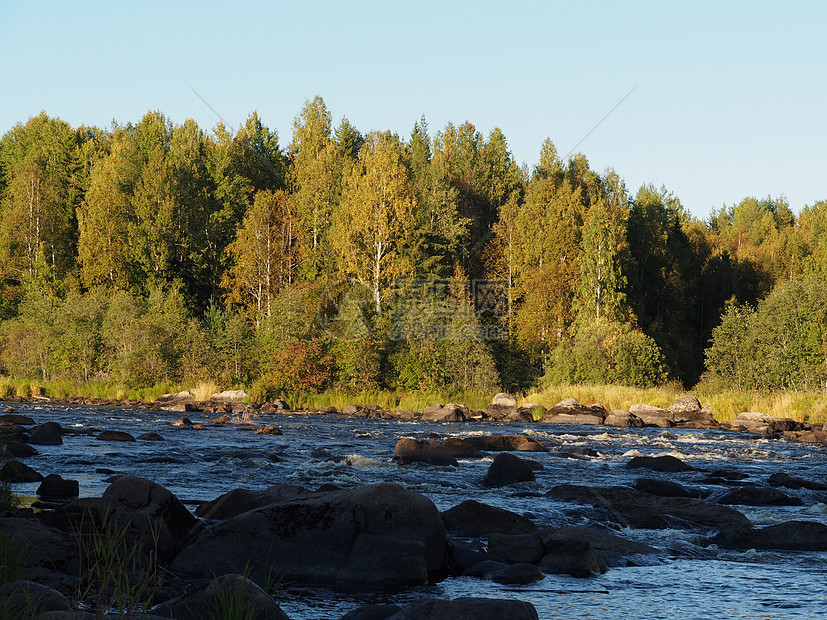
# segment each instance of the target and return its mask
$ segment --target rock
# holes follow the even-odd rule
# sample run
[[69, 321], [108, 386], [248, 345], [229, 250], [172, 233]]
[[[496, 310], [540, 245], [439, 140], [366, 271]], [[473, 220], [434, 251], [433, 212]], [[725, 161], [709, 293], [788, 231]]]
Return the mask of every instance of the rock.
[[740, 488], [731, 490], [716, 501], [720, 504], [735, 505], [762, 506], [801, 506], [804, 502], [799, 498], [791, 497], [776, 488], [761, 487], [754, 485], [747, 485]]
[[621, 517], [621, 523], [632, 525], [636, 522], [639, 515], [647, 515], [648, 523], [654, 527], [679, 526], [675, 522], [660, 518], [668, 516], [679, 520], [684, 528], [696, 528], [700, 526], [724, 530], [750, 528], [751, 524], [750, 520], [738, 511], [723, 505], [708, 503], [695, 498], [662, 497], [622, 487], [598, 487], [571, 485], [559, 485], [550, 490], [547, 495], [558, 499], [594, 505]]
[[479, 450], [492, 452], [497, 451], [521, 451], [544, 452], [548, 449], [537, 440], [522, 434], [516, 434], [514, 435], [483, 435], [466, 437], [465, 440]]
[[401, 465], [405, 465], [415, 462], [419, 462], [441, 466], [458, 466], [457, 460], [441, 442], [433, 440], [420, 440], [409, 438], [403, 438], [397, 441], [394, 452], [393, 461]]
[[533, 605], [527, 602], [510, 599], [498, 599], [472, 598], [468, 597], [449, 600], [427, 598], [418, 600], [403, 607], [400, 611], [389, 617], [385, 620], [500, 620], [538, 620], [538, 614]]
[[500, 570], [508, 566], [505, 562], [494, 559], [487, 559], [474, 564], [466, 569], [463, 573], [464, 576], [468, 576], [482, 578], [489, 578], [491, 574]]
[[658, 550], [648, 545], [625, 539], [605, 530], [588, 527], [568, 526], [541, 531], [541, 535], [545, 549], [553, 541], [585, 541], [609, 567], [627, 566], [631, 563], [637, 564], [636, 557], [660, 554]]
[[48, 474], [42, 481], [36, 492], [38, 496], [51, 499], [67, 499], [79, 496], [79, 483], [75, 480], [67, 480], [56, 474]]
[[710, 407], [701, 407], [700, 403], [696, 397], [688, 395], [678, 399], [671, 404], [667, 410], [670, 419], [677, 424], [682, 424], [691, 423], [696, 426], [716, 425]]
[[179, 417], [172, 421], [171, 425], [175, 427], [191, 427], [194, 423], [187, 417]]
[[827, 484], [820, 483], [806, 480], [800, 478], [792, 477], [785, 473], [777, 473], [770, 476], [768, 483], [773, 486], [779, 486], [794, 489], [801, 489], [801, 488], [820, 491], [827, 490]]
[[489, 577], [493, 582], [509, 585], [518, 584], [522, 585], [545, 579], [545, 576], [535, 565], [527, 563], [518, 563], [509, 565], [491, 573]]
[[568, 540], [566, 541], [553, 541], [549, 544], [544, 545], [545, 554], [541, 560], [539, 567], [543, 572], [553, 574], [566, 574], [576, 577], [584, 578], [607, 572], [608, 567], [587, 541]]
[[358, 405], [347, 405], [342, 411], [343, 415], [353, 416], [358, 414], [364, 408]]
[[213, 424], [227, 424], [231, 422], [231, 419], [229, 415], [225, 414], [214, 419], [210, 422]]
[[275, 425], [271, 424], [268, 424], [256, 430], [253, 434], [260, 435], [283, 435], [282, 431]]
[[664, 480], [645, 478], [638, 478], [634, 484], [634, 488], [639, 491], [655, 495], [666, 497], [693, 497], [692, 493], [680, 484], [673, 482]]
[[46, 422], [34, 428], [28, 441], [29, 444], [44, 445], [63, 445], [62, 439], [63, 430], [57, 422]]
[[6, 407], [3, 411], [3, 414], [16, 414], [19, 412], [14, 407], [8, 406], [10, 407]]
[[486, 536], [493, 532], [515, 534], [535, 532], [537, 528], [532, 521], [516, 513], [472, 500], [467, 500], [443, 512], [442, 517], [446, 527], [450, 531], [469, 536]]
[[732, 429], [742, 428], [750, 432], [758, 434], [770, 434], [779, 433], [787, 431], [794, 431], [803, 430], [803, 425], [789, 418], [785, 418], [754, 412], [742, 412], [731, 423]]
[[106, 441], [136, 442], [135, 437], [128, 433], [120, 431], [112, 431], [110, 430], [101, 432], [96, 438], [97, 440]]
[[161, 435], [156, 432], [149, 432], [141, 434], [137, 438], [138, 440], [151, 441], [164, 441], [164, 439]]
[[499, 393], [494, 396], [490, 405], [486, 408], [485, 413], [490, 417], [496, 420], [503, 419], [513, 415], [517, 414], [517, 402], [515, 398], [505, 393]]
[[542, 538], [539, 532], [521, 534], [491, 533], [488, 540], [488, 553], [509, 563], [521, 563], [538, 564], [544, 555], [544, 546]]
[[164, 405], [160, 408], [164, 411], [171, 412], [199, 412], [203, 410], [198, 404], [191, 402], [180, 402], [167, 405]]
[[0, 519], [0, 531], [9, 538], [17, 538], [24, 542], [24, 562], [27, 567], [42, 567], [59, 572], [66, 570], [66, 565], [72, 558], [76, 558], [78, 547], [77, 541], [70, 535], [58, 529], [42, 524], [35, 519], [7, 517]]
[[525, 403], [519, 407], [517, 413], [521, 416], [521, 421], [530, 422], [538, 421], [543, 419], [547, 412], [547, 409], [542, 405], [535, 403]]
[[532, 467], [527, 461], [509, 453], [502, 453], [497, 456], [489, 467], [485, 477], [485, 482], [488, 486], [499, 487], [521, 482], [534, 481], [535, 477]]
[[586, 406], [575, 399], [565, 399], [552, 407], [547, 411], [542, 421], [546, 423], [569, 424], [580, 424], [589, 425], [602, 424], [607, 413], [604, 407], [599, 404], [594, 404], [590, 406]]
[[616, 409], [611, 411], [611, 413], [605, 417], [603, 424], [610, 426], [628, 428], [637, 428], [642, 427], [646, 424], [638, 417], [625, 410]]
[[560, 413], [562, 414], [546, 415], [542, 420], [544, 423], [582, 425], [598, 425], [604, 423], [604, 417], [599, 415], [588, 413]]
[[14, 618], [32, 618], [36, 615], [48, 612], [56, 611], [65, 612], [70, 610], [72, 604], [64, 595], [50, 587], [30, 581], [18, 580], [0, 585], [0, 609], [3, 613], [3, 617]]
[[207, 618], [229, 618], [242, 617], [248, 620], [290, 620], [275, 601], [260, 587], [252, 581], [238, 574], [225, 574], [210, 581], [204, 588], [163, 604], [154, 610], [156, 615], [183, 620], [201, 620]]
[[480, 458], [484, 455], [469, 442], [465, 440], [451, 437], [444, 440], [442, 444], [449, 453], [456, 458]]
[[0, 422], [4, 422], [24, 426], [30, 426], [35, 424], [35, 421], [30, 417], [18, 414], [17, 411], [12, 408], [7, 408], [4, 414], [0, 416]]
[[310, 494], [312, 492], [299, 486], [286, 484], [277, 484], [263, 490], [254, 491], [245, 489], [235, 489], [223, 494], [214, 500], [200, 505], [194, 513], [199, 517], [209, 519], [224, 519], [235, 516], [254, 509]]
[[447, 422], [464, 422], [467, 418], [469, 414], [468, 408], [461, 405], [447, 404], [443, 406], [437, 405], [428, 406], [423, 412], [421, 420]]
[[144, 478], [129, 475], [118, 478], [104, 492], [100, 502], [101, 512], [107, 512], [122, 527], [128, 526], [130, 539], [137, 544], [143, 545], [146, 551], [152, 550], [157, 551], [157, 557], [163, 562], [169, 561], [184, 545], [198, 521], [172, 493], [162, 486]]
[[822, 429], [803, 430], [799, 432], [792, 432], [786, 433], [790, 438], [798, 441], [810, 443], [827, 443], [827, 430]]
[[361, 607], [344, 615], [340, 620], [385, 620], [402, 609], [397, 605], [387, 604], [374, 604]]
[[191, 401], [194, 397], [194, 390], [188, 390], [175, 393], [164, 394], [156, 399], [155, 403], [161, 404], [166, 403], [173, 403]]
[[35, 448], [21, 441], [13, 440], [6, 440], [5, 447], [5, 456], [13, 458], [26, 458], [40, 454]]
[[44, 479], [43, 475], [36, 471], [32, 468], [25, 464], [15, 460], [12, 460], [5, 463], [0, 470], [0, 480], [12, 483], [25, 483], [40, 482]]
[[248, 393], [243, 390], [229, 390], [211, 395], [209, 399], [211, 402], [230, 403], [238, 403], [249, 402], [250, 398]]
[[466, 543], [449, 539], [446, 563], [446, 566], [450, 568], [459, 574], [462, 574], [470, 568], [484, 562], [495, 561], [502, 566], [504, 563], [498, 558], [491, 554], [487, 553], [478, 545], [471, 543]]
[[643, 468], [661, 472], [674, 472], [695, 471], [695, 468], [675, 457], [670, 455], [663, 455], [659, 456], [641, 456], [633, 457], [625, 466], [630, 469]]
[[420, 584], [427, 582], [429, 575], [442, 568], [446, 556], [447, 536], [438, 511], [429, 499], [392, 483], [382, 483], [353, 489], [323, 491], [250, 511], [209, 526], [172, 561], [171, 569], [184, 575], [218, 574], [232, 567], [248, 566], [253, 572], [267, 568], [284, 579], [317, 584], [379, 587]]
[[761, 550], [772, 549], [798, 551], [827, 551], [827, 525], [818, 522], [798, 521], [790, 521], [758, 529], [745, 528], [739, 531], [726, 531], [714, 537], [711, 541], [722, 547], [730, 549], [752, 549]]

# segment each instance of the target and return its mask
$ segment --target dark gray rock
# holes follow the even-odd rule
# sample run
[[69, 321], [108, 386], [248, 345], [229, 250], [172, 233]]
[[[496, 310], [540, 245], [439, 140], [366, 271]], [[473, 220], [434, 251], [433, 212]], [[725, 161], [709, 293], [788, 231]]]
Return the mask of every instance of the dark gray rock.
[[634, 486], [636, 490], [655, 495], [667, 497], [693, 497], [692, 493], [685, 487], [675, 482], [657, 479], [645, 478], [640, 478], [635, 481]]
[[196, 519], [175, 495], [162, 486], [144, 478], [133, 476], [122, 476], [113, 482], [105, 491], [100, 501], [100, 511], [106, 513], [122, 527], [128, 527], [129, 538], [136, 544], [141, 544], [146, 552], [154, 551], [162, 562], [167, 562], [181, 550], [198, 523]]
[[736, 531], [729, 530], [721, 533], [711, 540], [722, 547], [732, 549], [748, 549], [765, 550], [770, 549], [800, 551], [827, 551], [827, 525], [818, 522], [798, 521], [790, 521], [762, 528], [746, 528]]
[[79, 496], [79, 483], [75, 480], [64, 479], [57, 474], [48, 474], [42, 481], [36, 492], [38, 496], [53, 499], [67, 499]]
[[0, 470], [0, 480], [15, 483], [24, 483], [41, 482], [44, 478], [42, 474], [25, 464], [15, 460], [12, 460], [5, 463]]
[[485, 477], [485, 482], [488, 486], [495, 487], [500, 487], [522, 482], [528, 482], [536, 480], [532, 466], [527, 461], [509, 453], [502, 453], [497, 455], [492, 463], [489, 467]]
[[199, 505], [195, 512], [198, 517], [210, 519], [224, 519], [235, 516], [254, 509], [310, 494], [312, 492], [297, 485], [279, 484], [263, 490], [234, 489], [209, 502]]
[[785, 473], [777, 473], [770, 476], [768, 483], [773, 486], [778, 486], [793, 489], [803, 489], [822, 491], [827, 489], [827, 484], [807, 480], [795, 477], [792, 477]]
[[384, 483], [348, 490], [317, 491], [313, 494], [249, 511], [207, 527], [197, 538], [176, 557], [171, 566], [173, 570], [186, 575], [215, 574], [248, 566], [254, 572], [266, 567], [288, 580], [329, 585], [344, 585], [377, 587], [426, 583], [430, 574], [442, 568], [446, 557], [447, 537], [439, 512], [429, 499], [395, 484]]
[[179, 620], [201, 620], [207, 618], [221, 618], [242, 617], [248, 620], [290, 620], [273, 598], [252, 581], [238, 574], [226, 574], [215, 578], [203, 588], [161, 605], [152, 612], [158, 616], [172, 618]]
[[604, 573], [609, 569], [603, 559], [598, 555], [587, 541], [573, 540], [565, 540], [563, 541], [552, 541], [544, 545], [545, 554], [541, 560], [539, 567], [543, 572], [553, 574], [567, 574], [575, 577], [584, 578]]
[[402, 609], [398, 605], [384, 604], [376, 604], [362, 607], [346, 614], [339, 620], [385, 620]]
[[71, 607], [70, 601], [61, 593], [47, 586], [30, 581], [18, 580], [0, 585], [0, 596], [1, 606], [4, 617], [15, 618], [31, 618], [42, 613], [57, 611], [68, 611]]
[[102, 441], [109, 441], [132, 442], [136, 441], [135, 437], [126, 432], [121, 431], [107, 430], [109, 431], [104, 431], [97, 435], [96, 439]]
[[493, 532], [516, 534], [535, 532], [537, 528], [532, 521], [516, 513], [472, 500], [467, 500], [441, 514], [447, 530], [470, 536], [485, 536]]
[[695, 471], [695, 468], [675, 457], [670, 455], [663, 455], [659, 456], [641, 456], [633, 457], [625, 466], [630, 469], [643, 468], [661, 472], [674, 472]]
[[515, 563], [517, 564], [508, 565], [491, 573], [488, 577], [493, 581], [501, 584], [512, 585], [522, 585], [545, 579], [545, 575], [538, 569], [536, 565], [525, 563]]
[[62, 441], [63, 430], [57, 422], [46, 422], [34, 428], [28, 441], [29, 444], [44, 445], [62, 445]]
[[502, 620], [506, 618], [510, 620], [538, 620], [538, 615], [534, 606], [527, 602], [517, 600], [476, 598], [469, 597], [450, 600], [432, 599], [423, 599], [407, 605], [394, 615], [390, 616], [387, 620]]
[[803, 505], [803, 501], [799, 498], [789, 496], [778, 489], [753, 485], [747, 485], [740, 488], [731, 490], [717, 500], [718, 504], [757, 506], [798, 506]]
[[446, 422], [463, 422], [469, 417], [470, 413], [467, 407], [461, 405], [451, 404], [447, 404], [443, 406], [439, 405], [433, 405], [426, 408], [422, 414], [422, 420]]

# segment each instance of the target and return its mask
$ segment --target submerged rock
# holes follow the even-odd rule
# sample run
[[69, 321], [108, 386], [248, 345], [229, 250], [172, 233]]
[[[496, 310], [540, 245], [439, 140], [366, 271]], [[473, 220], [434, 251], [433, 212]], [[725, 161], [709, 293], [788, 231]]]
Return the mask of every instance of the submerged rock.
[[516, 434], [512, 435], [482, 435], [465, 437], [465, 440], [476, 448], [480, 450], [492, 452], [497, 451], [520, 451], [543, 452], [547, 451], [547, 448], [537, 440], [522, 434]]
[[120, 431], [114, 431], [110, 430], [108, 431], [104, 431], [97, 435], [96, 439], [102, 441], [111, 441], [134, 442], [136, 441], [135, 437], [128, 433]]
[[633, 457], [626, 465], [627, 468], [632, 469], [643, 468], [661, 472], [676, 472], [695, 471], [695, 468], [675, 457], [670, 455], [662, 455], [660, 456], [641, 456]]
[[387, 617], [386, 620], [504, 620], [538, 620], [538, 615], [535, 607], [527, 602], [510, 599], [501, 599], [473, 598], [469, 597], [447, 600], [426, 598], [416, 601], [405, 606], [393, 615]]
[[711, 541], [723, 547], [734, 549], [770, 549], [800, 551], [827, 551], [827, 525], [818, 522], [800, 521], [788, 521], [782, 523], [762, 528], [746, 528], [741, 530], [725, 531], [714, 537]]

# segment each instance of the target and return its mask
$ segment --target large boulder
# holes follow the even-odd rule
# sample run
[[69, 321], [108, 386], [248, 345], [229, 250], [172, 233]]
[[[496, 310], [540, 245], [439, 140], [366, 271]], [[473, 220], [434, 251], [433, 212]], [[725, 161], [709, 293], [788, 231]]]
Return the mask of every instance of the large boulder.
[[506, 617], [510, 620], [538, 620], [538, 614], [532, 603], [510, 599], [470, 598], [447, 600], [427, 598], [416, 601], [405, 606], [397, 612], [387, 617], [386, 620], [501, 620]]
[[484, 536], [494, 532], [517, 534], [533, 532], [537, 530], [533, 522], [529, 519], [511, 511], [481, 503], [474, 500], [467, 500], [442, 513], [443, 520], [448, 530], [470, 536]]
[[827, 551], [827, 525], [818, 522], [800, 521], [789, 521], [762, 528], [744, 528], [740, 530], [725, 530], [711, 540], [722, 547], [733, 549], [751, 549], [762, 550], [771, 549], [801, 551]]
[[740, 428], [756, 434], [770, 434], [802, 430], [804, 425], [789, 418], [785, 418], [769, 415], [757, 412], [742, 412], [731, 423], [731, 428], [736, 429]]
[[46, 422], [34, 428], [27, 443], [39, 445], [62, 445], [62, 441], [63, 430], [59, 424], [55, 422]]
[[499, 393], [494, 396], [490, 405], [486, 408], [485, 413], [491, 418], [495, 420], [503, 420], [512, 416], [516, 416], [518, 411], [516, 399], [511, 395], [504, 393]]
[[438, 510], [428, 498], [391, 483], [382, 483], [354, 489], [323, 491], [246, 512], [208, 527], [174, 559], [172, 569], [185, 575], [209, 575], [247, 568], [254, 572], [267, 569], [285, 579], [317, 584], [383, 587], [426, 583], [429, 575], [443, 567], [446, 555], [447, 535]]
[[481, 458], [483, 455], [473, 444], [463, 439], [452, 437], [448, 437], [441, 443], [449, 453], [456, 458]]
[[702, 407], [698, 399], [691, 395], [687, 395], [676, 400], [667, 408], [668, 416], [674, 423], [682, 425], [703, 426], [716, 425], [710, 407]]
[[248, 393], [243, 390], [228, 390], [213, 394], [209, 398], [210, 402], [229, 403], [237, 404], [238, 403], [249, 402], [250, 398]]
[[134, 543], [142, 545], [146, 551], [156, 551], [159, 559], [163, 562], [170, 561], [184, 545], [198, 521], [180, 501], [175, 495], [162, 486], [144, 478], [129, 475], [118, 478], [105, 490], [100, 501], [101, 512], [114, 519], [120, 526], [129, 528], [128, 535]]
[[55, 611], [62, 612], [68, 612], [71, 607], [71, 603], [64, 595], [50, 587], [26, 580], [17, 580], [0, 585], [0, 610], [5, 618], [32, 618], [41, 614]]
[[223, 494], [214, 500], [200, 505], [195, 512], [198, 517], [212, 519], [224, 519], [238, 515], [251, 510], [312, 493], [300, 486], [285, 484], [278, 484], [262, 490], [235, 489]]
[[605, 408], [599, 404], [595, 404], [588, 406], [584, 405], [575, 399], [569, 398], [558, 403], [547, 411], [542, 420], [543, 422], [559, 424], [564, 424], [593, 425], [602, 424], [607, 414]]
[[22, 542], [23, 560], [26, 567], [41, 567], [60, 572], [65, 570], [67, 563], [73, 558], [77, 558], [78, 544], [74, 537], [56, 528], [41, 524], [37, 519], [8, 517], [0, 519], [0, 532], [10, 539], [16, 539]]
[[743, 487], [731, 490], [717, 500], [719, 504], [736, 505], [761, 506], [799, 506], [803, 505], [803, 501], [799, 498], [790, 496], [783, 492], [775, 488], [752, 485], [745, 485]]
[[505, 452], [497, 455], [487, 471], [485, 478], [485, 482], [488, 486], [495, 487], [500, 487], [522, 482], [530, 482], [536, 480], [532, 466], [527, 461], [507, 452]]
[[248, 620], [290, 620], [272, 597], [252, 581], [238, 574], [225, 574], [214, 579], [200, 589], [162, 604], [152, 612], [157, 616], [172, 618], [179, 620], [200, 620], [206, 618], [229, 618], [242, 617]]
[[634, 457], [627, 462], [626, 467], [630, 469], [638, 469], [642, 468], [662, 472], [678, 472], [695, 471], [695, 468], [675, 457], [670, 455], [661, 455], [657, 456], [638, 456]]
[[461, 422], [466, 420], [470, 415], [468, 408], [461, 405], [451, 404], [447, 404], [443, 406], [439, 405], [433, 405], [428, 407], [423, 411], [421, 419], [430, 421], [451, 422]]
[[0, 469], [0, 481], [5, 481], [13, 483], [25, 483], [40, 482], [44, 479], [43, 475], [27, 465], [16, 460], [9, 460]]
[[79, 496], [79, 483], [77, 480], [63, 479], [59, 474], [49, 474], [43, 479], [36, 492], [38, 496], [49, 499], [67, 499]]
[[445, 446], [440, 441], [432, 440], [419, 440], [411, 438], [403, 438], [397, 441], [394, 452], [393, 461], [401, 465], [417, 462], [441, 466], [458, 466], [457, 460]]
[[519, 451], [542, 452], [548, 451], [546, 447], [536, 439], [520, 434], [512, 435], [482, 435], [465, 437], [465, 440], [479, 450], [490, 452], [501, 451]]
[[0, 422], [24, 426], [30, 426], [35, 424], [35, 421], [30, 417], [17, 413], [12, 409], [10, 413], [5, 413], [0, 416]]
[[674, 422], [669, 411], [665, 409], [645, 404], [633, 404], [629, 409], [630, 414], [635, 416], [643, 422], [645, 426], [654, 426], [664, 428], [668, 428], [674, 426]]
[[627, 428], [637, 428], [642, 427], [646, 424], [641, 419], [626, 410], [614, 409], [604, 418], [603, 424], [609, 426]]

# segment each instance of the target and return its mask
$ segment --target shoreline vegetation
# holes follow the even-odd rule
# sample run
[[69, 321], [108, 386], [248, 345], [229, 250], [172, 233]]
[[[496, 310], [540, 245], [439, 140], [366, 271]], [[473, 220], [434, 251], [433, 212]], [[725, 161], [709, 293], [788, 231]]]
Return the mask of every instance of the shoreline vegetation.
[[[730, 422], [743, 412], [755, 412], [805, 423], [816, 424], [827, 422], [827, 391], [782, 391], [772, 392], [684, 390], [679, 385], [669, 384], [665, 386], [647, 388], [613, 385], [559, 385], [515, 394], [518, 407], [526, 403], [535, 403], [548, 409], [569, 397], [587, 405], [599, 403], [608, 411], [615, 409], [627, 410], [635, 403], [665, 408], [683, 396], [692, 395], [711, 408], [713, 417], [719, 423]], [[69, 402], [83, 399], [95, 403], [152, 405], [162, 395], [192, 390], [192, 401], [208, 401], [211, 395], [223, 391], [217, 384], [202, 381], [194, 386], [163, 384], [142, 388], [132, 388], [90, 383], [42, 382], [0, 377], [0, 402], [48, 400], [52, 402]], [[295, 393], [282, 395], [295, 412], [333, 407], [340, 411], [350, 405], [377, 405], [383, 409], [421, 412], [431, 405], [453, 403], [464, 405], [472, 410], [484, 410], [491, 402], [494, 392], [471, 391], [457, 392], [372, 390], [357, 392], [340, 392], [330, 390], [319, 393]], [[252, 397], [248, 400], [262, 405], [267, 399]]]

